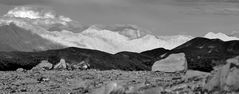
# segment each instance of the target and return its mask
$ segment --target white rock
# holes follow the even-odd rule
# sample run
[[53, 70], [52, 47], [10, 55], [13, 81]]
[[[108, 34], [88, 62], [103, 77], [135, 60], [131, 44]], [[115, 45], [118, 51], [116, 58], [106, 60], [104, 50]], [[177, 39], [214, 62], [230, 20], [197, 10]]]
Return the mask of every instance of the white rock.
[[66, 69], [67, 67], [67, 65], [65, 59], [61, 59], [59, 63], [54, 66], [54, 69]]
[[166, 58], [155, 62], [152, 67], [152, 71], [156, 71], [169, 72], [178, 72], [187, 70], [187, 62], [185, 56], [185, 54], [184, 53], [180, 53], [178, 54], [172, 54], [170, 55]]
[[20, 72], [24, 72], [26, 70], [22, 68], [19, 68], [15, 71]]
[[52, 69], [53, 65], [46, 60], [42, 60], [44, 61], [40, 61], [42, 62], [40, 63], [33, 68], [34, 69], [45, 69], [49, 70]]

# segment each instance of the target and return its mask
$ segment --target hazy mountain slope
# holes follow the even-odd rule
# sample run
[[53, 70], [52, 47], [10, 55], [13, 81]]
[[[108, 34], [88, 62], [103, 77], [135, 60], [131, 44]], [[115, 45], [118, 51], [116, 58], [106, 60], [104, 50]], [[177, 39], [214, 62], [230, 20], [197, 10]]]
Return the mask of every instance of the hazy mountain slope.
[[17, 50], [13, 48], [6, 44], [2, 43], [0, 43], [1, 46], [0, 47], [1, 50], [0, 51], [15, 51]]
[[39, 51], [43, 50], [52, 49], [63, 48], [63, 46], [59, 44], [54, 43], [48, 40], [44, 39], [38, 35], [36, 34], [34, 34], [29, 31], [19, 27], [12, 23], [8, 25], [6, 25], [0, 26], [0, 41], [1, 47], [0, 51]]

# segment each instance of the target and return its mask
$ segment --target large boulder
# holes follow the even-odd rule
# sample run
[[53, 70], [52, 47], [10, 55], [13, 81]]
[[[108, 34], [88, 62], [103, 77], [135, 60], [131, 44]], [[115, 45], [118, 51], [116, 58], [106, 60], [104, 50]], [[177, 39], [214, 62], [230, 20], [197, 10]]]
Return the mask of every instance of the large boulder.
[[226, 60], [227, 64], [223, 66], [219, 67], [218, 68], [214, 70], [214, 74], [210, 77], [209, 78], [206, 84], [205, 88], [210, 91], [239, 91], [239, 79], [238, 81], [239, 77], [239, 56], [231, 59]]
[[186, 71], [187, 69], [187, 62], [185, 56], [185, 54], [183, 53], [179, 53], [177, 54], [172, 54], [170, 55], [166, 58], [155, 62], [152, 67], [152, 71], [168, 72], [179, 72]]

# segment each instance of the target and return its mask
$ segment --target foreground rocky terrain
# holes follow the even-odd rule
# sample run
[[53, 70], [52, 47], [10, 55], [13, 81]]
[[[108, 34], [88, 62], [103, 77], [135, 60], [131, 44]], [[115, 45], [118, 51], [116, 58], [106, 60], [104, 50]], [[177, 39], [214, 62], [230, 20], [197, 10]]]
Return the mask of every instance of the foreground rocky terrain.
[[[217, 84], [221, 84], [226, 81], [225, 79], [238, 84], [237, 76], [238, 74], [238, 67], [237, 72], [221, 73], [221, 71], [225, 71], [225, 67], [227, 67], [226, 64], [220, 72], [215, 70], [213, 73], [208, 73], [196, 71], [188, 70], [186, 74], [180, 73], [167, 73], [163, 72], [143, 71], [130, 71], [110, 70], [106, 71], [90, 70], [76, 70], [72, 71], [68, 70], [51, 70], [37, 69], [29, 70], [19, 69], [16, 71], [7, 71], [1, 72], [0, 81], [0, 88], [1, 94], [56, 94], [237, 94], [236, 91], [238, 91], [238, 85], [230, 87], [237, 87], [232, 91], [229, 87], [226, 92], [226, 90], [221, 89], [221, 91], [217, 89], [222, 88]], [[218, 74], [223, 75], [224, 75], [224, 78], [218, 78]], [[234, 77], [227, 75], [230, 74], [231, 76], [231, 73], [234, 73]], [[231, 86], [227, 82], [223, 84], [225, 85]], [[219, 79], [223, 79], [225, 80], [217, 80]], [[235, 71], [235, 67], [233, 67]]]
[[54, 69], [49, 69], [50, 65], [51, 64], [44, 61], [42, 62], [43, 66], [42, 65], [38, 65], [30, 70], [27, 70], [20, 68], [15, 71], [1, 71], [0, 82], [0, 90], [1, 94], [61, 94], [238, 94], [239, 92], [239, 55], [238, 57], [232, 58], [225, 61], [225, 65], [216, 66], [213, 71], [209, 73], [184, 69], [182, 69], [186, 71], [169, 71], [160, 69], [160, 71], [133, 71], [111, 70], [107, 70], [103, 71], [92, 69], [74, 69], [72, 70], [66, 69], [65, 61], [61, 60], [58, 64], [54, 66]]
[[[123, 86], [125, 90], [127, 86], [127, 92], [154, 92], [156, 93], [147, 93], [150, 94], [161, 94], [156, 92], [166, 92], [163, 94], [170, 94], [175, 93], [179, 91], [191, 94], [190, 92], [197, 92], [197, 86], [199, 90], [201, 88], [196, 85], [200, 85], [205, 77], [206, 77], [207, 73], [197, 72], [197, 76], [193, 76], [193, 70], [187, 73], [192, 76], [190, 81], [184, 82], [183, 78], [179, 78], [179, 74], [161, 73], [156, 73], [148, 71], [131, 71], [133, 72], [114, 70], [105, 71], [89, 70], [73, 70], [75, 71], [57, 70], [48, 71], [40, 70], [35, 70], [27, 71], [19, 69], [18, 71], [1, 72], [0, 81], [0, 88], [1, 94], [7, 94], [12, 93], [19, 94], [106, 94], [105, 91], [108, 85], [116, 83]], [[183, 89], [186, 87], [183, 85], [188, 85], [192, 89]], [[113, 86], [108, 86], [109, 92]], [[181, 85], [180, 83], [186, 83]], [[178, 91], [172, 91], [176, 89]], [[117, 92], [113, 94], [118, 94]]]

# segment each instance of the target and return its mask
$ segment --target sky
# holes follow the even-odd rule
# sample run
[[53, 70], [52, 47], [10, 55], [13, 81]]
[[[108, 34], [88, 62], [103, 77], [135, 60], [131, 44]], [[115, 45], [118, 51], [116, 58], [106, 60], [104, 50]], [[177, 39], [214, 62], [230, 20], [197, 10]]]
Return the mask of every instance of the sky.
[[132, 24], [151, 31], [155, 34], [160, 35], [175, 35], [180, 34], [196, 36], [202, 36], [209, 32], [220, 32], [224, 33], [229, 34], [234, 31], [239, 31], [239, 0], [0, 0], [0, 15], [4, 15], [9, 10], [17, 6], [37, 6], [46, 7], [55, 10], [57, 14], [66, 16], [81, 23], [86, 25], [101, 24], [105, 25], [122, 24]]

